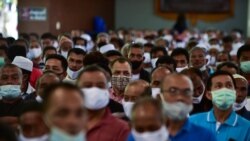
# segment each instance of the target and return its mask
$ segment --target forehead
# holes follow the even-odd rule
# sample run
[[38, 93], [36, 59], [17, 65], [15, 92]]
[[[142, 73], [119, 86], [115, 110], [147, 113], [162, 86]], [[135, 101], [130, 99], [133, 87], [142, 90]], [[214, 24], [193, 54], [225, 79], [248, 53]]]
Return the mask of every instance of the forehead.
[[193, 91], [193, 86], [192, 82], [188, 77], [184, 76], [174, 75], [170, 75], [172, 76], [168, 76], [164, 79], [163, 84], [163, 88], [167, 88], [174, 87], [181, 89], [192, 89]]
[[57, 59], [52, 59], [54, 58], [50, 59], [46, 61], [46, 65], [57, 66], [61, 66], [61, 61]]
[[41, 81], [40, 79], [40, 83], [46, 83], [59, 82], [60, 81], [58, 77], [57, 76], [53, 74], [49, 74], [49, 75], [42, 76]]
[[201, 55], [199, 54], [205, 55], [204, 51], [201, 49], [196, 49], [192, 51], [191, 54], [192, 55]]
[[145, 105], [147, 104], [144, 105], [141, 105], [137, 107], [134, 111], [135, 120], [146, 119], [152, 120], [153, 119], [158, 118], [160, 121], [159, 112], [158, 114], [159, 110], [156, 109], [153, 105], [149, 104]]
[[117, 70], [125, 70], [130, 71], [131, 69], [130, 64], [127, 62], [121, 63], [117, 61], [117, 62], [114, 63], [112, 67], [112, 71], [113, 69], [114, 71]]
[[217, 76], [216, 75], [213, 79], [212, 77], [212, 84], [221, 83], [225, 83], [229, 82], [233, 83], [233, 82], [232, 78], [228, 75], [221, 75]]
[[173, 59], [179, 60], [182, 59], [186, 59], [185, 55], [183, 54], [180, 54], [173, 56]]
[[241, 57], [244, 57], [242, 56], [246, 57], [244, 56], [249, 57], [250, 57], [250, 51], [245, 51], [241, 53]]
[[236, 83], [236, 85], [245, 85], [247, 87], [248, 86], [248, 82], [245, 80], [241, 78], [236, 78], [234, 79]]
[[0, 74], [6, 74], [4, 75], [9, 74], [18, 74], [19, 73], [19, 69], [16, 67], [4, 67], [6, 68], [2, 68], [0, 71]]
[[138, 54], [143, 54], [143, 49], [139, 48], [131, 48], [129, 52], [129, 53]]
[[107, 81], [106, 77], [104, 73], [99, 71], [96, 71], [92, 72], [84, 72], [80, 77], [80, 82], [94, 82], [92, 83], [99, 82], [105, 82]]

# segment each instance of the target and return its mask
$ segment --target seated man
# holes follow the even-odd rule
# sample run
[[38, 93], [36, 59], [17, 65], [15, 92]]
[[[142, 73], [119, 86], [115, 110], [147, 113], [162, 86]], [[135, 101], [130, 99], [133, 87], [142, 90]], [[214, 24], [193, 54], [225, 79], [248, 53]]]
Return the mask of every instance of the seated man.
[[176, 71], [176, 63], [174, 59], [167, 55], [160, 57], [156, 62], [156, 67], [166, 67], [171, 69], [171, 73], [172, 72]]
[[248, 85], [248, 82], [245, 77], [242, 76], [238, 74], [234, 74], [233, 76], [235, 80], [236, 86], [236, 101], [233, 105], [234, 112], [235, 111], [237, 111], [235, 112], [248, 120], [250, 120], [250, 111], [247, 110], [245, 106], [246, 106], [247, 102]]
[[219, 71], [219, 70], [224, 71], [226, 71], [232, 74], [232, 75], [238, 73], [238, 68], [236, 64], [232, 62], [224, 62], [218, 65], [216, 70]]
[[208, 129], [213, 132], [216, 136], [217, 140], [221, 141], [234, 140], [245, 141], [249, 141], [250, 139], [250, 125], [249, 121], [248, 121], [240, 116], [239, 116], [233, 111], [232, 106], [236, 99], [235, 82], [231, 74], [227, 72], [222, 71], [218, 71], [209, 77], [207, 85], [207, 91], [206, 95], [213, 103], [213, 109], [208, 112], [195, 115], [191, 116], [190, 119], [192, 122], [198, 125]]
[[150, 98], [142, 98], [137, 101], [133, 107], [131, 116], [132, 124], [132, 130], [130, 136], [129, 136], [127, 141], [166, 141], [168, 140], [168, 136], [169, 134], [165, 126], [165, 121], [162, 106], [160, 102], [154, 99]]

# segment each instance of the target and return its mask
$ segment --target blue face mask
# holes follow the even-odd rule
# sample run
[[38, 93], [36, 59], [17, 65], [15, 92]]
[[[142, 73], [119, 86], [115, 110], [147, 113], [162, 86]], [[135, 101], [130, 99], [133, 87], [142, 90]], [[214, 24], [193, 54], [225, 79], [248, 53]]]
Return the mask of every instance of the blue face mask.
[[3, 85], [1, 86], [0, 87], [0, 96], [4, 99], [13, 99], [19, 97], [21, 94], [21, 86], [19, 85]]
[[245, 73], [250, 73], [250, 61], [242, 61], [244, 62], [240, 62], [240, 69]]
[[54, 127], [54, 128], [51, 129], [50, 140], [51, 141], [86, 141], [86, 138], [84, 133], [82, 132], [81, 132], [76, 135], [70, 135], [64, 132], [59, 129]]
[[216, 106], [218, 108], [221, 110], [226, 110], [232, 106], [236, 99], [236, 92], [237, 91], [226, 88], [222, 88], [218, 90], [211, 91], [212, 96], [212, 100], [213, 102]]
[[4, 57], [0, 57], [0, 67], [2, 67], [5, 63]]

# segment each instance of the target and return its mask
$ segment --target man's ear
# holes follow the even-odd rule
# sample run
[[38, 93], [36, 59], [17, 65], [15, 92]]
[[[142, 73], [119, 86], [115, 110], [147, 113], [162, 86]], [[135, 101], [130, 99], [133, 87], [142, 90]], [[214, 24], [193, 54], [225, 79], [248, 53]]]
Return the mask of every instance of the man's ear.
[[212, 96], [211, 91], [206, 91], [206, 95], [207, 99], [211, 100], [212, 102]]

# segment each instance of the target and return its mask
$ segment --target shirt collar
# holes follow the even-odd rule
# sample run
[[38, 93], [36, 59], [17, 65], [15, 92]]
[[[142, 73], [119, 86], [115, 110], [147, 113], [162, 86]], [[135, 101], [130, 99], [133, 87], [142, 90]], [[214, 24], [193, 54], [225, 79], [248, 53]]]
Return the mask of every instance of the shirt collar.
[[[226, 124], [232, 126], [236, 126], [238, 119], [238, 115], [233, 111], [232, 111], [229, 117], [230, 118], [226, 118], [228, 119], [222, 124]], [[217, 122], [215, 118], [214, 111], [213, 109], [211, 110], [207, 113], [207, 121], [210, 122]]]

